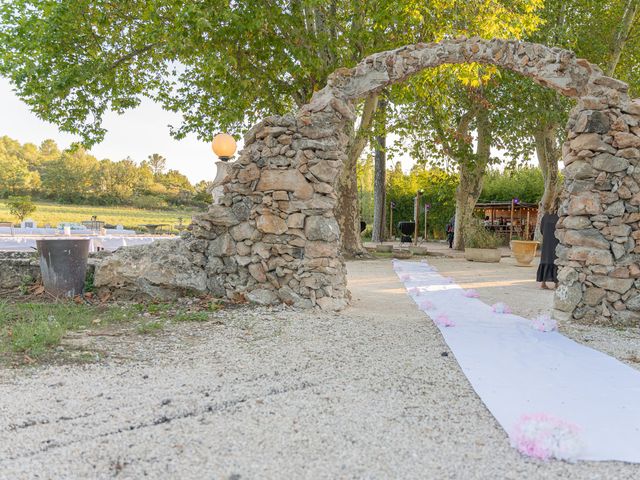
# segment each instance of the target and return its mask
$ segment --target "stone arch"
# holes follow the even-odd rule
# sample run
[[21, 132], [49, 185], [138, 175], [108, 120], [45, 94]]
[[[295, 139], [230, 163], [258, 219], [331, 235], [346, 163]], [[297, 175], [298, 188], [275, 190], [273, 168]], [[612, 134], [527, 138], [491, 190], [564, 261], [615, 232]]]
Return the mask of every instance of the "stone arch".
[[[120, 291], [133, 293], [143, 285], [171, 296], [178, 286], [232, 298], [242, 296], [260, 303], [283, 302], [301, 307], [342, 308], [348, 301], [345, 266], [339, 252], [339, 233], [333, 210], [336, 203], [334, 185], [344, 160], [348, 139], [344, 129], [355, 119], [354, 101], [424, 70], [445, 64], [478, 63], [495, 65], [521, 74], [578, 101], [568, 121], [568, 140], [563, 149], [566, 181], [557, 232], [561, 243], [558, 249], [561, 285], [556, 294], [554, 304], [556, 317], [638, 323], [640, 272], [640, 246], [634, 244], [640, 236], [640, 168], [640, 102], [629, 100], [626, 84], [604, 75], [600, 69], [566, 50], [513, 40], [459, 39], [412, 45], [368, 56], [352, 69], [340, 68], [329, 77], [326, 87], [314, 94], [310, 102], [294, 114], [266, 118], [246, 133], [243, 151], [216, 185], [221, 193], [207, 213], [194, 217], [192, 232], [163, 259], [175, 254], [195, 267], [179, 281], [171, 277], [162, 285], [139, 269], [128, 277], [122, 274], [122, 259], [105, 262], [96, 272], [96, 284], [112, 289], [114, 275], [119, 271]], [[161, 245], [144, 248], [157, 257]], [[198, 278], [197, 282], [187, 282], [184, 278]]]

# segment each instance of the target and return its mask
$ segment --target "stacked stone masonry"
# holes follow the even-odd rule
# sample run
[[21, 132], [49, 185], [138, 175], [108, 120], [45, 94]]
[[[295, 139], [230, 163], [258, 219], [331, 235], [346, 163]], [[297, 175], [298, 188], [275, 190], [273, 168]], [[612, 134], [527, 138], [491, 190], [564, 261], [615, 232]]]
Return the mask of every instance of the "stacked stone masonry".
[[553, 303], [556, 318], [626, 324], [640, 324], [640, 101], [629, 99], [625, 83], [603, 75], [599, 68], [565, 50], [517, 41], [460, 38], [431, 44], [418, 44], [372, 55], [352, 69], [339, 69], [330, 76], [327, 86], [314, 94], [311, 102], [294, 115], [267, 118], [247, 132], [243, 150], [222, 181], [223, 193], [206, 213], [194, 217], [192, 232], [177, 244], [158, 244], [121, 251], [98, 268], [95, 281], [100, 287], [121, 295], [169, 298], [187, 292], [207, 292], [232, 299], [243, 298], [263, 304], [282, 302], [300, 307], [343, 308], [348, 302], [344, 261], [339, 252], [340, 237], [333, 210], [336, 203], [335, 181], [342, 167], [355, 115], [354, 104], [364, 97], [423, 70], [445, 64], [477, 63], [490, 64], [512, 70], [577, 101], [569, 117], [567, 141], [563, 149], [566, 185], [561, 198], [558, 257], [560, 284]]

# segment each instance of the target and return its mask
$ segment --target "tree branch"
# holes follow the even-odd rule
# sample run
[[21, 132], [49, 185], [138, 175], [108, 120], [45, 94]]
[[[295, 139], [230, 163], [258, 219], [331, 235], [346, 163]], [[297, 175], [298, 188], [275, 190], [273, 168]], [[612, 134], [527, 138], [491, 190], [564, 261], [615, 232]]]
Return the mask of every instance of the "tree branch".
[[109, 68], [114, 69], [120, 65], [136, 57], [145, 53], [155, 47], [160, 45], [165, 42], [155, 42], [150, 44], [149, 44], [134, 50], [127, 54], [119, 58], [113, 62]]
[[640, 7], [640, 0], [628, 0], [618, 29], [612, 42], [610, 49], [610, 56], [605, 71], [608, 76], [613, 76], [620, 59], [622, 52], [627, 41], [636, 16]]

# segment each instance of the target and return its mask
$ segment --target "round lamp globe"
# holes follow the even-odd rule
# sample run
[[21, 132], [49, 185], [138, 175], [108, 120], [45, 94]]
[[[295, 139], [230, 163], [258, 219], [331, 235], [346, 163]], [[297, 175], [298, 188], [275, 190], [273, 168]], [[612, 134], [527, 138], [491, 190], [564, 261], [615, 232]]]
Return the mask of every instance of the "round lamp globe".
[[230, 134], [224, 133], [220, 133], [213, 137], [212, 145], [212, 149], [215, 155], [219, 157], [221, 160], [226, 161], [235, 154], [236, 150], [236, 142], [234, 138]]

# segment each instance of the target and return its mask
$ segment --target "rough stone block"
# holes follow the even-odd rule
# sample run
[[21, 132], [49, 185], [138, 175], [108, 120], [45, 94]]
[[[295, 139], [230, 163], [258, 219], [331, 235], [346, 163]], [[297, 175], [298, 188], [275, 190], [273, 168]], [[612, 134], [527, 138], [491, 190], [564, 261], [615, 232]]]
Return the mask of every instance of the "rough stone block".
[[[608, 250], [610, 244], [599, 231], [592, 228], [577, 230], [566, 230], [563, 241], [568, 245], [590, 247]], [[575, 218], [585, 218], [588, 223], [590, 221], [584, 217], [572, 217]], [[566, 224], [566, 218], [565, 220], [565, 226]]]
[[599, 276], [593, 275], [586, 278], [594, 284], [604, 289], [613, 291], [618, 293], [623, 294], [629, 290], [633, 284], [633, 279], [625, 279], [613, 278], [605, 276]]
[[594, 157], [591, 161], [594, 168], [598, 170], [605, 171], [610, 173], [619, 172], [625, 170], [629, 167], [629, 161], [624, 158], [614, 156], [608, 153], [603, 153]]
[[339, 228], [335, 218], [320, 216], [310, 216], [306, 218], [305, 225], [305, 235], [310, 240], [320, 240], [330, 242], [337, 241], [339, 237]]
[[276, 235], [285, 233], [287, 229], [286, 221], [279, 217], [271, 213], [265, 213], [257, 217], [256, 224], [258, 230], [264, 233], [276, 234]]
[[568, 215], [595, 215], [603, 212], [600, 200], [597, 195], [586, 192], [570, 198], [568, 208]]
[[581, 300], [582, 298], [582, 289], [580, 284], [576, 282], [572, 284], [562, 284], [555, 290], [554, 297], [554, 309], [565, 312], [572, 312]]

